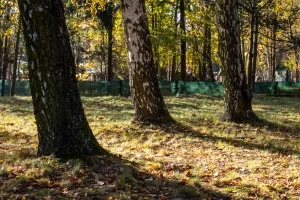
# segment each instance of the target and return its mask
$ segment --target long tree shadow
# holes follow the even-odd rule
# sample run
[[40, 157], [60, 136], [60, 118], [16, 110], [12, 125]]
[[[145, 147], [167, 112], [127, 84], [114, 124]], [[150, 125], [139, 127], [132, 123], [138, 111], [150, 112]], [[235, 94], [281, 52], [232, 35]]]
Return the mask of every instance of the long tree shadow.
[[[218, 136], [211, 134], [205, 134], [201, 133], [201, 131], [196, 130], [191, 127], [187, 125], [185, 125], [179, 122], [176, 122], [172, 124], [165, 124], [160, 127], [161, 129], [174, 134], [180, 133], [181, 134], [185, 134], [189, 136], [190, 137], [199, 138], [209, 140], [214, 142], [218, 142], [221, 141], [236, 147], [240, 147], [245, 148], [250, 150], [257, 149], [270, 152], [270, 153], [274, 153], [286, 155], [290, 155], [291, 154], [300, 156], [300, 151], [293, 149], [279, 146], [278, 141], [272, 140], [268, 141], [267, 143], [263, 143], [264, 142], [265, 141], [261, 141], [262, 143], [260, 143], [256, 142], [256, 144], [254, 138], [248, 138], [250, 141], [244, 141], [247, 137], [237, 137], [236, 139], [231, 137], [226, 137]], [[259, 122], [258, 121], [255, 125], [254, 123], [253, 126], [258, 127], [263, 127], [267, 126], [271, 130], [275, 129], [278, 130], [278, 128], [286, 129], [286, 127], [282, 126], [283, 127], [278, 126], [275, 124], [263, 120]], [[295, 136], [292, 134], [288, 136]], [[251, 142], [252, 139], [254, 142]]]
[[[59, 165], [53, 166], [46, 164], [47, 168], [47, 172], [41, 175], [45, 177], [38, 176], [35, 178], [27, 178], [28, 170], [25, 176], [20, 173], [26, 168], [18, 167], [19, 171], [8, 172], [0, 174], [0, 198], [4, 198], [29, 199], [106, 199], [142, 199], [140, 198], [154, 199], [232, 199], [230, 196], [216, 190], [198, 185], [187, 185], [183, 182], [179, 182], [174, 180], [156, 176], [151, 174], [139, 171], [137, 164], [120, 158], [111, 154], [106, 156], [95, 156], [85, 158], [83, 162], [76, 160], [61, 161]], [[42, 157], [40, 162], [47, 160], [47, 164], [52, 158]], [[30, 155], [27, 159], [40, 159]], [[49, 179], [48, 183], [40, 180], [44, 178]], [[42, 171], [45, 167], [40, 164], [39, 167]], [[65, 184], [66, 179], [72, 184]], [[11, 156], [7, 154], [7, 160]], [[83, 163], [78, 167], [78, 163]], [[75, 167], [77, 172], [73, 172]], [[36, 171], [38, 168], [32, 168]]]
[[261, 118], [261, 119], [257, 120], [259, 121], [251, 122], [247, 123], [253, 127], [258, 128], [266, 128], [267, 130], [274, 131], [279, 131], [287, 134], [283, 135], [282, 136], [288, 137], [292, 136], [296, 137], [300, 137], [300, 127], [296, 126], [297, 127], [291, 127], [280, 124], [266, 120]]

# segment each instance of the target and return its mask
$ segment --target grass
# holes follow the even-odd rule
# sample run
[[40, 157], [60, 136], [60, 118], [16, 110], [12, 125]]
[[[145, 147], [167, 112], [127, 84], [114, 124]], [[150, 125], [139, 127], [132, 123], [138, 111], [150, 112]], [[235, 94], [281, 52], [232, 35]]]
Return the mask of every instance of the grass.
[[166, 125], [144, 125], [131, 123], [134, 113], [130, 99], [119, 97], [84, 97], [83, 100], [87, 117], [95, 135], [101, 145], [113, 155], [109, 157], [99, 156], [94, 157], [87, 163], [77, 160], [70, 160], [66, 162], [50, 157], [35, 157], [38, 139], [30, 98], [24, 97], [6, 98], [0, 98], [0, 198], [9, 199], [70, 199], [74, 198], [127, 199], [139, 199], [143, 197], [147, 199], [170, 199], [174, 198], [195, 199], [300, 199], [300, 102], [298, 98], [282, 97], [255, 96], [253, 109], [264, 122], [253, 124], [243, 124], [225, 123], [220, 121], [223, 109], [223, 99], [218, 97], [197, 96], [186, 98], [167, 97], [165, 101], [171, 114], [178, 123]]

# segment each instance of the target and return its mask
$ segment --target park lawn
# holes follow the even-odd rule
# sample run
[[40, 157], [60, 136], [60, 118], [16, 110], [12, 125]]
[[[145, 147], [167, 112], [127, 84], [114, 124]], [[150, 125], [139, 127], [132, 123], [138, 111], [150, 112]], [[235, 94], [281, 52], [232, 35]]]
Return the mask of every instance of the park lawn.
[[84, 199], [142, 199], [170, 199], [174, 198], [195, 199], [300, 199], [300, 102], [299, 98], [255, 96], [253, 106], [256, 113], [264, 122], [252, 124], [244, 124], [225, 123], [220, 121], [223, 109], [223, 99], [219, 97], [195, 96], [197, 97], [166, 97], [165, 101], [172, 116], [178, 122], [167, 125], [149, 125], [132, 123], [134, 112], [129, 98], [119, 97], [83, 97], [85, 111], [91, 127], [100, 144], [112, 154], [112, 156], [96, 156], [82, 161], [74, 159], [66, 162], [52, 157], [36, 157], [37, 145], [37, 134], [31, 101], [29, 97], [0, 98], [0, 198], [23, 199], [66, 199], [73, 198]]

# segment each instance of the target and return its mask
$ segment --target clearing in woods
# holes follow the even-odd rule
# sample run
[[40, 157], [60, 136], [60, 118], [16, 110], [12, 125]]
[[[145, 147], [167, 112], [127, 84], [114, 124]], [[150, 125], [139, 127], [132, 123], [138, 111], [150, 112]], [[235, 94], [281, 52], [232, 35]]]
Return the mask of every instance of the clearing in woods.
[[50, 157], [35, 157], [38, 141], [31, 100], [27, 97], [0, 98], [0, 198], [25, 199], [52, 199], [69, 198], [112, 199], [136, 199], [140, 197], [146, 197], [155, 199], [176, 198], [197, 198], [229, 199], [234, 198], [261, 199], [300, 199], [300, 102], [298, 98], [292, 98], [256, 96], [254, 100], [254, 110], [264, 122], [256, 124], [243, 124], [225, 123], [220, 121], [223, 109], [223, 99], [216, 97], [199, 96], [187, 98], [165, 98], [169, 110], [172, 116], [177, 122], [169, 125], [145, 125], [132, 123], [134, 112], [130, 99], [119, 97], [83, 97], [86, 114], [90, 125], [100, 144], [114, 156], [108, 157], [98, 156], [84, 160], [70, 160], [66, 162]]

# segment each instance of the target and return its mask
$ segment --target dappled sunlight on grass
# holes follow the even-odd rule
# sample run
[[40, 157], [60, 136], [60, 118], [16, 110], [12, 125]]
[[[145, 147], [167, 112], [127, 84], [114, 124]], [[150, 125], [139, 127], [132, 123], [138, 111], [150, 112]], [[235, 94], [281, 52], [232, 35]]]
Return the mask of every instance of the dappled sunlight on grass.
[[[115, 156], [116, 158], [96, 157], [88, 161], [88, 165], [77, 160], [73, 160], [66, 163], [50, 157], [37, 158], [35, 154], [37, 146], [37, 135], [30, 98], [0, 98], [0, 144], [1, 148], [0, 161], [0, 187], [3, 194], [9, 196], [14, 194], [37, 196], [80, 198], [99, 196], [117, 198], [135, 198], [141, 196], [152, 198], [164, 197], [201, 199], [211, 197], [217, 199], [235, 198], [258, 199], [259, 197], [273, 199], [295, 199], [300, 198], [300, 179], [299, 175], [300, 167], [300, 102], [298, 98], [290, 98], [259, 96], [255, 96], [253, 106], [255, 111], [264, 121], [251, 124], [236, 124], [220, 121], [223, 109], [223, 100], [219, 97], [198, 96], [185, 98], [166, 97], [165, 100], [172, 117], [178, 122], [166, 125], [145, 125], [130, 122], [134, 116], [133, 107], [129, 98], [116, 97], [84, 97], [83, 101], [87, 117], [95, 135], [101, 145]], [[33, 188], [35, 192], [28, 193]]]

